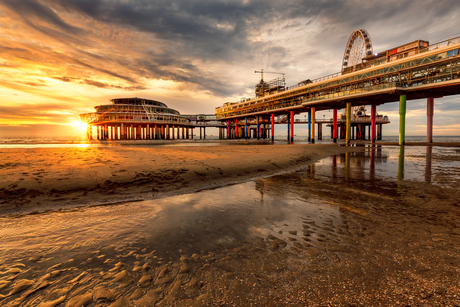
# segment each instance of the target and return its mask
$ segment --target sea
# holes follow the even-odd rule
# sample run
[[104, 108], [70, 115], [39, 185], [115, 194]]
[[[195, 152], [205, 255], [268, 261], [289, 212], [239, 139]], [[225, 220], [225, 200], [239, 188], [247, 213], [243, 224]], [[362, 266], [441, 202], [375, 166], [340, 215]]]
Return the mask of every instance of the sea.
[[[0, 136], [0, 148], [52, 148], [92, 147], [102, 147], [115, 145], [132, 146], [207, 146], [236, 145], [272, 144], [271, 139], [260, 140], [252, 139], [247, 140], [243, 139], [233, 140], [220, 140], [217, 135], [207, 135], [205, 139], [199, 139], [199, 135], [195, 135], [193, 140], [125, 140], [121, 142], [101, 142], [97, 141], [87, 142], [84, 138], [72, 137], [73, 138], [55, 136], [51, 137], [41, 136]], [[443, 142], [447, 143], [460, 142], [460, 136], [433, 136], [433, 142]], [[406, 142], [426, 142], [426, 136], [406, 136]], [[377, 141], [377, 145], [379, 143], [399, 142], [399, 136], [384, 136], [381, 141]], [[273, 144], [289, 144], [286, 136], [277, 135]], [[303, 136], [294, 136], [294, 143], [299, 144], [308, 144], [309, 142], [307, 138]], [[316, 144], [322, 144], [333, 143], [329, 136], [325, 135], [322, 140], [316, 140]], [[345, 141], [339, 139], [339, 143]]]

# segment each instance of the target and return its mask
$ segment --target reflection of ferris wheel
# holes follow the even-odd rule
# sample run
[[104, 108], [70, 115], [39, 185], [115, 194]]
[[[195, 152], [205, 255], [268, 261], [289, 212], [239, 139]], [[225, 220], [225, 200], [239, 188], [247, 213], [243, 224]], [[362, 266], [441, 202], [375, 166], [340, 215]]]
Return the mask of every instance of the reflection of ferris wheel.
[[369, 55], [373, 54], [372, 42], [370, 36], [366, 30], [362, 29], [358, 30], [358, 29], [351, 34], [348, 40], [345, 50], [343, 60], [343, 68], [351, 67], [361, 63], [363, 58]]

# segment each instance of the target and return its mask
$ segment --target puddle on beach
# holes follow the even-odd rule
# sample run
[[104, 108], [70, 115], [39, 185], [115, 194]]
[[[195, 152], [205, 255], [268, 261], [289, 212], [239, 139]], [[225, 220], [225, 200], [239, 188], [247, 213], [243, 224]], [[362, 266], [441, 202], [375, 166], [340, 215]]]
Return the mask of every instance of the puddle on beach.
[[[378, 299], [371, 287], [396, 289], [392, 282], [379, 280], [386, 268], [394, 269], [397, 278], [409, 264], [413, 276], [421, 266], [438, 277], [414, 276], [419, 292], [430, 286], [433, 292], [441, 282], [445, 293], [456, 292], [444, 274], [448, 270], [458, 271], [460, 234], [457, 228], [459, 214], [458, 199], [458, 184], [460, 180], [459, 149], [445, 148], [406, 147], [403, 153], [398, 147], [376, 147], [362, 153], [349, 153], [320, 160], [302, 171], [196, 193], [153, 200], [109, 206], [86, 208], [0, 219], [0, 305], [5, 306], [87, 306], [108, 306], [116, 301], [121, 306], [154, 306], [215, 304], [245, 305], [276, 305], [288, 302], [322, 302], [332, 290], [348, 296], [340, 302], [353, 303], [363, 295], [368, 295], [367, 299]], [[449, 260], [445, 266], [432, 267], [431, 261], [439, 258], [438, 249], [445, 252], [441, 257]], [[404, 300], [408, 294], [401, 291], [396, 298]], [[298, 301], [287, 298], [295, 291]], [[316, 292], [301, 291], [315, 286]], [[359, 294], [351, 295], [354, 284]], [[405, 287], [410, 287], [411, 281], [405, 280]], [[334, 275], [341, 276], [331, 282]]]

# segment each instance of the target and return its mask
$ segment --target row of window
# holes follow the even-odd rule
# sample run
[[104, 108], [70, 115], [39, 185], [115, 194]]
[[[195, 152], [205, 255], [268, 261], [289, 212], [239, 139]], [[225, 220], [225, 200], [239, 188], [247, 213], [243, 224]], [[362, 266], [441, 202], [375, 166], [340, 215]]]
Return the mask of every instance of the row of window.
[[144, 106], [146, 107], [138, 106], [130, 106], [132, 107], [126, 106], [109, 106], [105, 105], [103, 106], [99, 106], [95, 108], [99, 112], [135, 112], [137, 111], [145, 113], [145, 112], [154, 113], [163, 113], [179, 115], [180, 113], [177, 111], [172, 109], [164, 108], [155, 108]]

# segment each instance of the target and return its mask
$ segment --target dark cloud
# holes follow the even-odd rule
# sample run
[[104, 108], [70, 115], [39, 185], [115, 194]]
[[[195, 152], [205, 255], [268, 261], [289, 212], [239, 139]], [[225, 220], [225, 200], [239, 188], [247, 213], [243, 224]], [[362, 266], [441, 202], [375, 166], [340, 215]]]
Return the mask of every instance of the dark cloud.
[[82, 83], [100, 88], [111, 89], [121, 89], [129, 91], [133, 91], [144, 90], [148, 89], [147, 87], [139, 85], [140, 86], [123, 86], [115, 85], [97, 81], [85, 79], [79, 83]]
[[73, 81], [77, 79], [75, 78], [65, 76], [59, 77], [61, 76], [54, 76], [51, 78], [64, 82], [73, 82]]
[[[276, 69], [292, 73], [292, 85], [300, 80], [318, 77], [339, 71], [344, 47], [348, 37], [355, 28], [364, 28], [370, 31], [374, 45], [379, 51], [415, 39], [444, 35], [446, 30], [454, 28], [453, 22], [459, 18], [460, 4], [457, 0], [438, 0], [435, 5], [429, 0], [412, 1], [408, 0], [371, 1], [303, 0], [282, 1], [266, 0], [233, 1], [227, 0], [212, 1], [196, 0], [36, 0], [0, 0], [0, 4], [15, 12], [31, 27], [52, 38], [72, 47], [67, 60], [89, 70], [119, 79], [128, 84], [124, 85], [107, 83], [88, 76], [86, 84], [102, 88], [126, 88], [139, 89], [146, 88], [140, 78], [170, 80], [187, 84], [221, 97], [245, 93], [253, 84], [241, 85], [237, 77], [229, 75], [225, 67], [240, 66], [245, 74], [251, 73], [254, 68]], [[220, 70], [207, 70], [207, 64], [225, 68]], [[69, 15], [82, 21], [77, 25], [68, 20]], [[122, 44], [123, 38], [128, 40], [128, 46]], [[294, 46], [290, 41], [300, 41]], [[123, 35], [116, 31], [127, 31]], [[70, 82], [69, 78], [60, 81]]]
[[24, 48], [12, 47], [1, 45], [0, 46], [0, 50], [2, 50], [2, 52], [9, 51], [25, 52], [29, 52], [28, 50]]
[[76, 34], [82, 31], [78, 28], [73, 26], [65, 22], [53, 9], [52, 5], [49, 5], [53, 2], [44, 2], [33, 0], [2, 0], [1, 3], [12, 10], [18, 12], [23, 18], [28, 20], [28, 17], [37, 17], [39, 21], [44, 21], [68, 32]]

